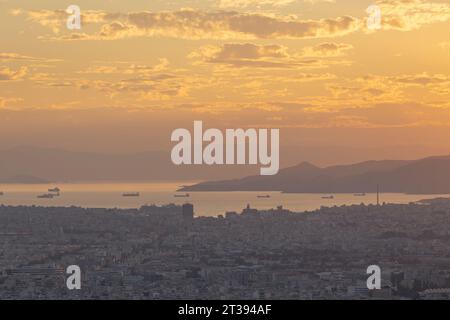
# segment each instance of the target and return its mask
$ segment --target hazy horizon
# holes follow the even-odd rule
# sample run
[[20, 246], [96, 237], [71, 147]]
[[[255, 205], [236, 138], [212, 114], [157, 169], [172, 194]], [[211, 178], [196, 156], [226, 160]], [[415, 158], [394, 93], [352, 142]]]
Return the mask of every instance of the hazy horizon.
[[[183, 181], [187, 184], [193, 184], [205, 181], [241, 178], [255, 175], [258, 171], [258, 165], [249, 165], [241, 166], [229, 165], [221, 166], [197, 165], [193, 167], [177, 166], [170, 162], [169, 151], [153, 150], [138, 152], [119, 153], [85, 152], [73, 151], [61, 148], [47, 148], [28, 146], [19, 146], [0, 150], [1, 165], [0, 178], [0, 183], [5, 184], [11, 183], [16, 184], [27, 183], [31, 184], [50, 183], [88, 183], [92, 182], [105, 183], [128, 182], [132, 183], [149, 182], [176, 182]], [[428, 155], [424, 157], [407, 159], [403, 157], [384, 159], [357, 157], [351, 160], [334, 159], [328, 163], [317, 161], [319, 153], [314, 157], [314, 153], [310, 153], [309, 156], [301, 155], [297, 156], [292, 150], [281, 149], [281, 156], [283, 160], [280, 170], [297, 167], [305, 162], [322, 169], [345, 167], [352, 168], [359, 165], [372, 162], [381, 164], [392, 162], [405, 163], [432, 158], [449, 158], [450, 155]], [[363, 154], [367, 157], [367, 152]]]

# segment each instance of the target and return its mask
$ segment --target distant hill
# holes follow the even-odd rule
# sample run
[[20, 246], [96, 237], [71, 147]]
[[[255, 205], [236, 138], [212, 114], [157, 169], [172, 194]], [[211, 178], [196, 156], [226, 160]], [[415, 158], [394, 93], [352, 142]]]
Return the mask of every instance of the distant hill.
[[383, 192], [416, 193], [430, 194], [443, 193], [450, 193], [450, 156], [441, 156], [409, 161], [396, 160], [376, 161], [370, 161], [348, 165], [333, 166], [321, 168], [305, 162], [295, 166], [280, 170], [276, 176], [250, 176], [240, 179], [204, 182], [183, 188], [179, 191], [280, 191], [288, 193], [348, 193], [375, 192], [378, 183]]
[[88, 152], [77, 152], [51, 148], [41, 148], [29, 146], [23, 146], [4, 150], [0, 150], [0, 180], [6, 183], [37, 183], [34, 181], [67, 182], [102, 181], [195, 181], [207, 179], [222, 179], [232, 177], [240, 177], [244, 175], [250, 175], [258, 172], [260, 166], [176, 166], [172, 163], [169, 151], [150, 151], [138, 153], [122, 154], [111, 154]]
[[4, 178], [0, 178], [0, 183], [13, 184], [32, 184], [47, 183], [50, 181], [36, 177], [28, 175], [15, 175], [15, 176]]

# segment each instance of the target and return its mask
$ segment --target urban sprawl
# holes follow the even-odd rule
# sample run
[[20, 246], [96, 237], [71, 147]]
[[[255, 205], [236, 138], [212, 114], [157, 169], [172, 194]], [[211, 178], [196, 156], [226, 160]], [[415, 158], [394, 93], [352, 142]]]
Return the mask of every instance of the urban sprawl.
[[[292, 212], [281, 207], [269, 210], [256, 210], [249, 206], [241, 212], [227, 212], [217, 217], [195, 217], [193, 205], [144, 206], [138, 209], [93, 209], [73, 207], [0, 206], [0, 299], [435, 299], [450, 298], [450, 199], [436, 199], [409, 204], [356, 205], [335, 207], [327, 207], [307, 212]], [[66, 267], [77, 264], [81, 270], [81, 290], [69, 290], [66, 285]], [[374, 264], [381, 268], [381, 290], [368, 290], [366, 268]]]

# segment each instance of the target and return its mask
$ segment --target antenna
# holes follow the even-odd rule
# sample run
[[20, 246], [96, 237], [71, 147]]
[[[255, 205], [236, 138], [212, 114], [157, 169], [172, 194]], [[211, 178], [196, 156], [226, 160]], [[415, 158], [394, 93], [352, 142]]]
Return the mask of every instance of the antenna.
[[379, 206], [379, 184], [377, 184], [377, 206]]

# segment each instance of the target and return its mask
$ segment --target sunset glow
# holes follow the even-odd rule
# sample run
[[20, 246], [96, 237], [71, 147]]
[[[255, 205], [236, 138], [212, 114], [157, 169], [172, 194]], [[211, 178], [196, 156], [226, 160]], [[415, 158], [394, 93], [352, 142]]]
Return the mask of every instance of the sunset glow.
[[[69, 31], [66, 26], [68, 2], [43, 0], [38, 2], [2, 0], [0, 4], [1, 29], [0, 76], [0, 144], [3, 149], [21, 145], [33, 145], [82, 151], [131, 152], [146, 150], [170, 150], [170, 131], [200, 118], [215, 127], [275, 127], [283, 129], [281, 145], [287, 163], [310, 160], [320, 164], [379, 158], [416, 158], [429, 155], [450, 153], [450, 40], [450, 3], [446, 1], [401, 0], [366, 1], [234, 0], [128, 1], [126, 6], [120, 1], [76, 1], [82, 12], [82, 29]], [[374, 3], [381, 9], [381, 30], [367, 29], [367, 8]], [[293, 153], [292, 149], [305, 151]]]

